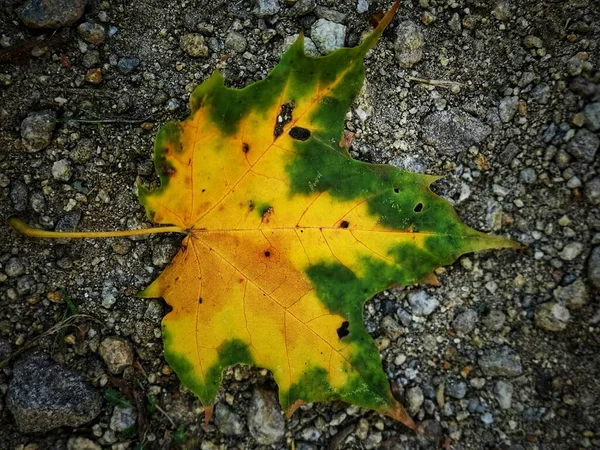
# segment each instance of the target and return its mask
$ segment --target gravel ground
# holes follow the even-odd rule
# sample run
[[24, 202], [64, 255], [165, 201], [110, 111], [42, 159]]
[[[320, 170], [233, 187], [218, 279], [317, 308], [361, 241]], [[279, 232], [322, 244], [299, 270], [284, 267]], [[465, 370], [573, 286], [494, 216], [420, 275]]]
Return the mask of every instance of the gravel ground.
[[51, 2], [3, 0], [0, 12], [0, 284], [0, 360], [14, 356], [0, 366], [0, 449], [252, 449], [256, 448], [297, 449], [559, 449], [600, 448], [600, 308], [600, 175], [598, 149], [600, 142], [600, 7], [595, 0], [536, 1], [432, 0], [404, 1], [396, 18], [366, 61], [367, 79], [363, 93], [348, 114], [347, 129], [357, 134], [351, 150], [355, 158], [445, 176], [435, 187], [472, 227], [512, 237], [526, 246], [522, 252], [499, 251], [467, 256], [438, 273], [442, 286], [386, 290], [365, 305], [365, 324], [377, 343], [394, 390], [420, 424], [422, 437], [387, 418], [343, 404], [315, 404], [302, 408], [287, 422], [276, 403], [276, 388], [268, 372], [239, 366], [227, 370], [213, 419], [206, 430], [202, 426], [203, 408], [181, 384], [163, 359], [159, 323], [167, 308], [162, 301], [137, 299], [134, 293], [151, 282], [178, 249], [177, 237], [71, 241], [38, 241], [17, 236], [5, 223], [13, 213], [42, 228], [59, 230], [132, 228], [149, 226], [133, 190], [136, 177], [149, 185], [156, 184], [151, 158], [153, 135], [164, 121], [186, 118], [188, 94], [218, 66], [231, 86], [243, 86], [265, 76], [300, 29], [310, 38], [306, 50], [314, 54], [357, 44], [374, 13], [387, 9], [391, 2], [360, 0], [129, 1], [125, 2], [62, 0]]

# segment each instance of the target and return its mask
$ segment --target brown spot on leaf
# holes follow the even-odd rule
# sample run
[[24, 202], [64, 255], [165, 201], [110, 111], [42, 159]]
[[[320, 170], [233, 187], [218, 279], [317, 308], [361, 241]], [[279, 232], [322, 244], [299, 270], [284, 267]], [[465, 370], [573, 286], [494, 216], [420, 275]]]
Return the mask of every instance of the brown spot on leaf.
[[289, 102], [282, 105], [281, 106], [279, 113], [276, 120], [274, 131], [274, 137], [276, 138], [280, 136], [283, 132], [285, 125], [292, 121], [292, 113], [295, 106], [293, 102]]

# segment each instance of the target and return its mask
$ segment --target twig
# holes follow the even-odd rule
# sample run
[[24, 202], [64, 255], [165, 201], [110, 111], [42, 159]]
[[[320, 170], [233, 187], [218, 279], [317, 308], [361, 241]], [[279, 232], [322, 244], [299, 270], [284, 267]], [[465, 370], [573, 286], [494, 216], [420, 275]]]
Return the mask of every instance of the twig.
[[433, 86], [445, 88], [453, 91], [454, 92], [460, 90], [460, 88], [464, 86], [464, 84], [452, 81], [444, 80], [425, 79], [416, 77], [409, 76], [407, 81], [412, 81]]
[[131, 119], [123, 118], [101, 119], [82, 119], [66, 118], [64, 119], [59, 119], [55, 121], [60, 122], [67, 122], [88, 123], [92, 124], [101, 123], [113, 123], [132, 124], [147, 122], [152, 120], [152, 118]]
[[157, 403], [155, 406], [155, 407], [158, 411], [162, 413], [169, 421], [171, 424], [173, 428], [177, 428], [177, 427], [175, 423], [166, 411], [161, 408]]
[[95, 319], [91, 316], [86, 314], [75, 314], [57, 323], [43, 333], [35, 337], [29, 342], [11, 354], [6, 358], [0, 362], [0, 369], [7, 365], [12, 359], [29, 349], [33, 347], [43, 338], [58, 332], [64, 328], [68, 326], [77, 319], [83, 317]]

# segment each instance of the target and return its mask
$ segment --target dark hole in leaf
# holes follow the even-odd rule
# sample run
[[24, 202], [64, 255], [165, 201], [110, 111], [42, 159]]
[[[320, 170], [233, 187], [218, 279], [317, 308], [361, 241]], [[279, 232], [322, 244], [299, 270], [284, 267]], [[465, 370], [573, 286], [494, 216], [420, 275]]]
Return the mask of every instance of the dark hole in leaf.
[[400, 191], [400, 189], [396, 187], [393, 189], [396, 194], [398, 194]]
[[338, 337], [341, 339], [346, 336], [349, 335], [349, 322], [345, 320], [337, 330], [336, 329]]
[[202, 189], [201, 191], [203, 194], [206, 190], [207, 189]]
[[344, 221], [341, 222], [340, 225], [341, 228], [348, 228], [349, 226], [349, 222], [344, 220]]
[[274, 130], [274, 134], [275, 138], [276, 138], [282, 134], [284, 126], [292, 120], [292, 113], [295, 105], [291, 102], [283, 104], [280, 109], [275, 126]]
[[198, 304], [202, 304], [203, 300], [201, 296], [199, 299], [198, 297]]
[[244, 153], [248, 153], [250, 148], [248, 144], [247, 143], [243, 143], [242, 148]]
[[270, 257], [271, 254], [270, 251], [265, 251], [264, 254], [266, 257]]
[[249, 201], [248, 206], [249, 211], [253, 211], [255, 208], [254, 202], [253, 201]]
[[308, 129], [300, 127], [293, 127], [289, 132], [290, 137], [291, 137], [296, 140], [305, 141], [310, 137], [311, 133]]
[[422, 211], [423, 207], [423, 204], [422, 203], [418, 203], [414, 208], [414, 212], [418, 213]]

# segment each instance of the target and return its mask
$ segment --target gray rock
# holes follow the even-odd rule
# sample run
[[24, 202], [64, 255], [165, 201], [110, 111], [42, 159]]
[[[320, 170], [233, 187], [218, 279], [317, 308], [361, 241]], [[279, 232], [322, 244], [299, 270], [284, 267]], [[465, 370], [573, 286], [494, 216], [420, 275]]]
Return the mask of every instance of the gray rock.
[[[316, 57], [321, 56], [319, 51], [312, 40], [304, 35], [303, 41], [304, 39], [304, 48], [305, 54], [309, 56]], [[285, 38], [283, 44], [282, 53], [288, 50], [293, 44], [297, 39], [299, 35], [295, 34], [296, 35], [289, 36]]]
[[411, 21], [403, 21], [398, 26], [396, 30], [396, 39], [394, 43], [395, 56], [402, 68], [411, 68], [422, 59], [423, 53], [422, 48], [424, 44], [424, 38], [420, 28], [418, 25]]
[[215, 409], [215, 423], [221, 433], [227, 436], [241, 436], [244, 432], [244, 425], [240, 416], [234, 412], [226, 405], [222, 403], [218, 403]]
[[381, 326], [386, 336], [393, 340], [395, 340], [399, 337], [404, 334], [404, 331], [398, 322], [388, 315], [383, 318], [381, 322]]
[[6, 262], [4, 270], [6, 274], [10, 277], [17, 277], [21, 275], [25, 272], [25, 267], [21, 259], [16, 257], [12, 257]]
[[445, 389], [446, 394], [456, 399], [460, 399], [464, 398], [467, 392], [467, 384], [461, 380], [457, 382], [452, 382], [447, 385]]
[[549, 104], [551, 97], [551, 90], [549, 86], [545, 83], [539, 83], [531, 90], [530, 95], [530, 99], [540, 104]]
[[85, 41], [95, 45], [99, 45], [103, 43], [105, 39], [106, 32], [103, 26], [99, 24], [88, 22], [84, 22], [78, 26], [78, 32]]
[[524, 168], [520, 173], [520, 179], [523, 183], [527, 184], [531, 184], [535, 183], [537, 179], [537, 175], [535, 169], [528, 167], [529, 168]]
[[120, 73], [124, 75], [127, 75], [131, 73], [139, 66], [140, 62], [139, 58], [135, 57], [123, 57], [118, 60], [117, 67]]
[[588, 289], [583, 280], [578, 279], [569, 285], [556, 288], [553, 292], [554, 297], [557, 301], [567, 305], [569, 307], [575, 309], [580, 309], [589, 302], [589, 296]]
[[370, 5], [369, 4], [369, 0], [358, 0], [357, 3], [357, 13], [362, 14], [368, 11]]
[[571, 155], [580, 160], [588, 162], [592, 162], [600, 145], [600, 138], [595, 134], [586, 129], [579, 129], [573, 139], [570, 140], [567, 145], [567, 150]]
[[201, 34], [195, 33], [189, 33], [182, 36], [179, 43], [182, 50], [184, 50], [189, 56], [196, 57], [205, 57], [209, 55], [209, 50], [204, 38]]
[[71, 211], [60, 218], [57, 223], [55, 227], [55, 231], [74, 231], [77, 227], [81, 219], [81, 211]]
[[166, 266], [173, 258], [178, 251], [180, 247], [173, 242], [168, 241], [162, 242], [154, 247], [152, 253], [152, 261], [155, 266], [162, 267]]
[[511, 121], [517, 111], [519, 98], [516, 96], [507, 96], [502, 99], [499, 104], [498, 109], [500, 118], [503, 123], [507, 123]]
[[88, 139], [81, 139], [78, 143], [76, 147], [70, 152], [70, 159], [76, 164], [84, 164], [90, 161], [92, 154], [94, 150], [94, 144], [92, 140]]
[[538, 305], [535, 311], [535, 323], [538, 327], [548, 331], [561, 331], [566, 328], [570, 319], [570, 314], [567, 308], [558, 302], [551, 301]]
[[172, 112], [178, 110], [181, 106], [181, 105], [178, 99], [174, 98], [172, 98], [168, 100], [165, 106], [165, 109], [168, 111]]
[[408, 298], [413, 314], [419, 316], [429, 316], [439, 305], [439, 301], [435, 298], [431, 296], [424, 290], [418, 290], [420, 291], [413, 292], [409, 294]]
[[100, 55], [100, 53], [96, 50], [92, 50], [85, 53], [82, 59], [82, 65], [86, 68], [90, 69], [99, 66], [101, 62]]
[[526, 48], [531, 49], [539, 49], [543, 48], [543, 41], [538, 37], [532, 35], [528, 35], [523, 39], [523, 43]]
[[513, 377], [521, 375], [522, 371], [522, 365], [516, 352], [509, 347], [504, 346], [488, 350], [478, 359], [478, 365], [486, 376], [496, 376]]
[[346, 20], [346, 15], [334, 9], [328, 8], [321, 6], [317, 6], [314, 11], [319, 19], [325, 19], [337, 23], [342, 23]]
[[500, 380], [495, 384], [495, 390], [496, 398], [499, 404], [502, 409], [510, 409], [512, 404], [512, 397], [514, 390], [513, 385], [509, 382], [504, 381]]
[[26, 184], [22, 180], [18, 180], [12, 183], [12, 187], [10, 191], [10, 198], [14, 208], [17, 211], [24, 211], [27, 209], [28, 201], [28, 189]]
[[33, 28], [58, 28], [70, 25], [76, 22], [82, 15], [86, 5], [86, 0], [54, 0], [50, 1], [38, 0], [27, 0], [19, 11], [19, 17], [26, 26]]
[[281, 440], [285, 433], [285, 419], [282, 413], [275, 395], [273, 392], [260, 389], [254, 389], [247, 417], [247, 422], [250, 433], [257, 443], [264, 445], [271, 445]]
[[492, 11], [492, 15], [498, 20], [505, 22], [507, 22], [511, 20], [513, 16], [513, 12], [512, 11], [513, 7], [510, 2], [502, 1], [498, 2]]
[[496, 310], [491, 310], [488, 314], [484, 319], [483, 322], [486, 327], [493, 331], [500, 331], [503, 327], [506, 319], [506, 315], [502, 311]]
[[257, 5], [254, 11], [255, 15], [259, 17], [272, 16], [278, 13], [280, 9], [279, 4], [277, 0], [257, 0]]
[[573, 260], [579, 256], [583, 250], [583, 244], [576, 242], [572, 242], [564, 246], [564, 247], [559, 254], [562, 260], [569, 261]]
[[125, 368], [132, 365], [134, 361], [134, 354], [133, 347], [124, 339], [116, 336], [112, 336], [104, 339], [100, 344], [98, 348], [98, 352], [104, 361], [109, 371], [113, 374], [121, 374]]
[[441, 152], [453, 156], [473, 145], [478, 144], [485, 140], [491, 132], [491, 128], [483, 123], [478, 119], [463, 111], [457, 108], [451, 108], [447, 110], [436, 112], [426, 117], [423, 123], [423, 138], [427, 144], [432, 145]]
[[600, 245], [592, 250], [588, 259], [588, 266], [587, 275], [589, 283], [596, 289], [600, 290]]
[[36, 191], [31, 194], [29, 201], [29, 203], [31, 207], [35, 212], [39, 213], [43, 213], [45, 209], [45, 199], [43, 193], [38, 191]]
[[600, 131], [600, 102], [595, 103], [591, 103], [585, 106], [583, 113], [584, 113], [586, 126], [592, 131]]
[[453, 327], [456, 332], [460, 334], [467, 334], [471, 332], [475, 328], [478, 318], [476, 311], [472, 309], [468, 309], [457, 315], [453, 322]]
[[6, 403], [14, 418], [18, 428], [22, 433], [41, 432], [46, 432], [52, 429], [64, 426], [76, 427], [91, 421], [101, 412], [102, 400], [100, 394], [77, 373], [62, 367], [51, 360], [40, 355], [30, 355], [19, 360], [14, 366], [13, 376], [9, 385]]
[[110, 421], [110, 429], [116, 432], [122, 432], [130, 429], [135, 426], [136, 422], [137, 414], [134, 408], [127, 406], [126, 407], [116, 406], [113, 411]]
[[245, 51], [247, 46], [247, 42], [245, 37], [239, 33], [235, 31], [230, 31], [227, 35], [224, 45], [225, 45], [225, 49], [231, 50], [239, 54], [241, 54]]
[[26, 151], [31, 152], [36, 152], [45, 148], [50, 144], [56, 124], [55, 120], [56, 116], [55, 112], [50, 110], [31, 113], [25, 118], [21, 124], [21, 131], [22, 143]]
[[316, 0], [299, 0], [288, 10], [288, 15], [292, 17], [296, 17], [308, 14], [314, 10], [316, 6]]
[[588, 201], [593, 205], [600, 205], [600, 177], [596, 177], [585, 183], [584, 190], [584, 195], [587, 201]]
[[322, 55], [327, 55], [344, 46], [346, 30], [346, 26], [344, 25], [333, 22], [326, 19], [319, 19], [311, 26], [311, 38]]
[[62, 159], [53, 163], [52, 170], [52, 174], [54, 178], [58, 181], [64, 182], [68, 182], [71, 178], [73, 173], [72, 166], [70, 161], [66, 159]]
[[82, 437], [71, 437], [67, 443], [67, 450], [102, 450], [100, 445], [95, 443], [89, 439]]
[[417, 386], [409, 388], [406, 394], [406, 404], [408, 412], [412, 415], [416, 415], [423, 404], [424, 400], [424, 394], [421, 388]]

